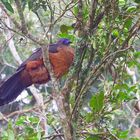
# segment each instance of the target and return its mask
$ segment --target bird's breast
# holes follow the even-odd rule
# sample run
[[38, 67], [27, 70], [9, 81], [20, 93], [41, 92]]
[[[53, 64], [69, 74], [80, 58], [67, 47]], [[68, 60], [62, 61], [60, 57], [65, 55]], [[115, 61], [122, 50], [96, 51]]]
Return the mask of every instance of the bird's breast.
[[50, 53], [50, 59], [54, 72], [55, 76], [58, 78], [59, 78], [66, 73], [73, 62], [74, 56], [74, 49], [69, 47], [64, 47], [66, 48], [60, 48], [58, 52], [59, 53]]

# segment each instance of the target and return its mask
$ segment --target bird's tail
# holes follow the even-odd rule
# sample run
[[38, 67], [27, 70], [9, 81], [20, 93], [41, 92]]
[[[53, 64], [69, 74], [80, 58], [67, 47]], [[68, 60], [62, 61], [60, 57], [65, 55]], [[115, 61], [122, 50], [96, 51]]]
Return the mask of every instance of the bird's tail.
[[0, 106], [5, 105], [3, 104], [7, 104], [15, 99], [23, 90], [26, 86], [22, 83], [22, 81], [20, 77], [21, 75], [21, 71], [18, 71], [13, 75], [1, 85], [0, 86]]

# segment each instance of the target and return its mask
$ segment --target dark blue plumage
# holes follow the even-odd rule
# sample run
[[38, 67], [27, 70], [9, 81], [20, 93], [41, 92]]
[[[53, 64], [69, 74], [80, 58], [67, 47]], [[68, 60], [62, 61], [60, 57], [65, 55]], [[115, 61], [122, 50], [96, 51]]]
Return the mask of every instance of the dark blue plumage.
[[59, 44], [67, 45], [67, 46], [71, 43], [73, 43], [69, 40], [70, 39], [62, 38], [56, 43]]

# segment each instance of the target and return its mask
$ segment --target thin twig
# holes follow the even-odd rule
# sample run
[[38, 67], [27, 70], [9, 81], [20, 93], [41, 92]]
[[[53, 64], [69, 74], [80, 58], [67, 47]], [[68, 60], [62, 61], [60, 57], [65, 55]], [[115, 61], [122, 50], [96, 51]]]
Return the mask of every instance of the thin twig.
[[[34, 107], [27, 109], [23, 110], [19, 110], [11, 113], [7, 115], [3, 115], [4, 117], [4, 118], [0, 118], [0, 121], [4, 119], [5, 118], [8, 120], [10, 118], [16, 115], [21, 115], [25, 113], [32, 112], [38, 110], [41, 106], [42, 108], [42, 105], [38, 106], [40, 105], [35, 105]], [[45, 106], [50, 102], [52, 98], [50, 98], [45, 102]]]

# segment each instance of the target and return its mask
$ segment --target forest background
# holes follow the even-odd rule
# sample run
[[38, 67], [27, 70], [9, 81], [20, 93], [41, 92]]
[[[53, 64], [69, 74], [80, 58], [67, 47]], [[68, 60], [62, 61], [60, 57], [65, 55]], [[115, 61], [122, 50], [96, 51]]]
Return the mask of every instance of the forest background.
[[72, 42], [72, 46], [75, 50], [75, 57], [74, 62], [70, 69], [68, 74], [64, 75], [60, 81], [56, 82], [55, 79], [48, 83], [40, 86], [34, 85], [22, 92], [21, 96], [13, 103], [0, 107], [0, 139], [5, 140], [38, 140], [42, 139], [69, 140], [119, 140], [123, 139], [130, 140], [138, 140], [140, 136], [140, 87], [139, 83], [140, 79], [140, 38], [139, 34], [140, 26], [140, 0], [0, 0], [0, 83], [3, 83], [5, 79], [14, 73], [16, 69], [25, 59], [29, 57], [36, 48], [55, 42], [60, 38], [69, 38]]

